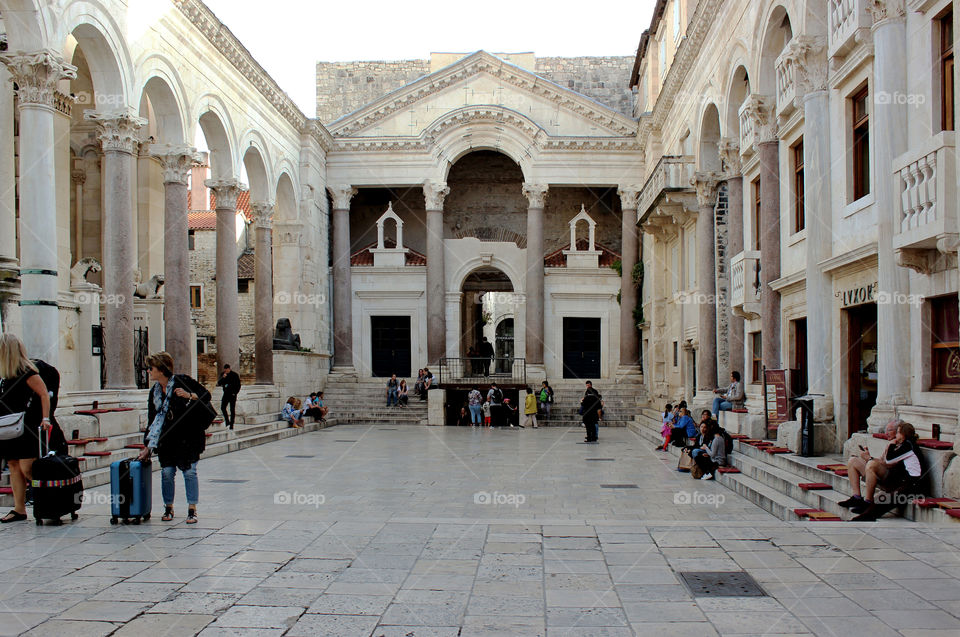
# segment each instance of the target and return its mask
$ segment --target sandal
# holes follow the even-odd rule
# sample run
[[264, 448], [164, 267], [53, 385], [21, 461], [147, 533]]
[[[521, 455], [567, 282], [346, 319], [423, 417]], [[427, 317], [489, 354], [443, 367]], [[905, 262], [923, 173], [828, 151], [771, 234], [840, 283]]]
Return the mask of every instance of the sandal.
[[186, 520], [186, 524], [197, 524], [198, 520], [195, 508], [188, 509], [188, 514]]
[[14, 510], [10, 510], [3, 518], [0, 518], [0, 523], [6, 523], [18, 521], [24, 521], [28, 517], [26, 513], [19, 513]]
[[174, 516], [174, 512], [173, 507], [166, 507], [163, 515], [161, 519], [163, 521], [169, 521], [173, 520]]

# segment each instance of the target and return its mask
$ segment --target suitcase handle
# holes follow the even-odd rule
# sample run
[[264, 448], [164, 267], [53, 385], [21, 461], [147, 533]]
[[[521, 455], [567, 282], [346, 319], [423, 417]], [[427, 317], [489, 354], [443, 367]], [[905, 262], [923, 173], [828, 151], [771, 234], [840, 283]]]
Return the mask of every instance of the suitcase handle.
[[47, 454], [44, 454], [43, 449], [43, 427], [42, 425], [38, 427], [38, 445], [39, 457], [43, 457], [46, 455], [50, 455], [50, 438], [51, 432], [49, 429], [46, 433], [46, 440]]

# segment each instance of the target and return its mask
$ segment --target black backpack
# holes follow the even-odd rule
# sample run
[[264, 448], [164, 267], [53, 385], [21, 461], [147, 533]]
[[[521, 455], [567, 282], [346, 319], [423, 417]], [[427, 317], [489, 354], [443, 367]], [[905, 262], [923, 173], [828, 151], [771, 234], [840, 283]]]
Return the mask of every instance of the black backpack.
[[729, 456], [733, 451], [733, 439], [729, 433], [723, 428], [719, 428], [719, 433], [723, 436], [724, 442], [725, 451], [725, 455]]
[[493, 396], [494, 402], [498, 404], [502, 404], [504, 399], [503, 393], [499, 388], [495, 388]]

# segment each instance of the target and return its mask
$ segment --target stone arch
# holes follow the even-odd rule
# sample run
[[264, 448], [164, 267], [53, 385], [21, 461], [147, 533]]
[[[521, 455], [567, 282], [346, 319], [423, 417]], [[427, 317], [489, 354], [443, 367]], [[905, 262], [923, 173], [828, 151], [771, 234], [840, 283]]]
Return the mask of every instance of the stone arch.
[[251, 139], [248, 146], [240, 146], [245, 149], [242, 160], [247, 175], [251, 202], [262, 202], [270, 199], [271, 190], [269, 186], [274, 181], [267, 172], [269, 163], [260, 144]]
[[[62, 41], [66, 57], [72, 58], [77, 46], [81, 49], [89, 67], [96, 99], [85, 106], [96, 111], [117, 111], [132, 105], [132, 75], [133, 64], [120, 29], [108, 12], [93, 3], [77, 2], [70, 5], [62, 17], [62, 23], [65, 34]], [[75, 41], [74, 47], [71, 40]]]
[[161, 55], [150, 55], [139, 65], [138, 76], [142, 79], [139, 90], [140, 98], [140, 117], [147, 117], [145, 101], [149, 103], [149, 108], [153, 111], [154, 117], [149, 123], [151, 131], [155, 131], [156, 142], [171, 144], [192, 144], [193, 140], [187, 137], [188, 129], [187, 116], [190, 110], [183, 82], [178, 72], [171, 62]]
[[433, 143], [435, 154], [439, 160], [441, 173], [437, 177], [438, 182], [446, 182], [451, 166], [464, 155], [477, 150], [492, 150], [506, 155], [519, 165], [525, 179], [532, 174], [532, 162], [536, 149], [536, 140], [546, 134], [540, 126], [519, 112], [499, 106], [468, 106], [448, 112], [428, 126], [424, 133], [425, 137]]
[[761, 34], [755, 50], [756, 62], [753, 67], [757, 70], [755, 81], [755, 89], [761, 94], [775, 99], [776, 93], [776, 61], [794, 35], [793, 24], [785, 4], [778, 3], [771, 5], [765, 15], [765, 19], [755, 33]]
[[51, 29], [46, 11], [39, 0], [0, 0], [0, 23], [4, 26], [8, 39], [9, 51], [35, 51], [51, 47]]
[[292, 221], [298, 219], [298, 211], [296, 193], [293, 181], [288, 172], [284, 171], [280, 176], [277, 183], [274, 215], [277, 222], [287, 221]]
[[213, 179], [224, 179], [237, 177], [238, 167], [234, 150], [237, 146], [231, 119], [225, 106], [220, 98], [211, 94], [207, 94], [202, 97], [198, 104], [199, 116], [196, 120], [203, 134], [210, 153], [210, 166]]
[[495, 269], [500, 271], [509, 279], [515, 293], [523, 293], [525, 289], [523, 285], [523, 275], [508, 263], [495, 255], [487, 259], [479, 255], [459, 263], [451, 278], [453, 285], [450, 289], [459, 291], [463, 289], [466, 279], [473, 273], [477, 271]]
[[724, 102], [726, 107], [723, 116], [723, 123], [722, 130], [728, 138], [738, 141], [740, 135], [739, 110], [745, 100], [751, 93], [751, 87], [750, 76], [745, 63], [738, 59], [731, 71], [727, 85]]
[[721, 136], [721, 127], [719, 110], [715, 103], [711, 102], [706, 107], [701, 115], [699, 127], [699, 136], [697, 152], [697, 167], [699, 171], [712, 172], [720, 172], [722, 167], [720, 158], [719, 147]]

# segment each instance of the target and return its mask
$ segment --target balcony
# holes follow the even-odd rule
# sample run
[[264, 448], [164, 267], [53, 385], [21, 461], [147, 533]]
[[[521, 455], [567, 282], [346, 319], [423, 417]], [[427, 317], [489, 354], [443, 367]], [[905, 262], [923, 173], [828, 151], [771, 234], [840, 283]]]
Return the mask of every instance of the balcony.
[[955, 132], [945, 131], [932, 137], [920, 147], [897, 158], [893, 163], [895, 187], [897, 197], [893, 245], [901, 265], [926, 273], [930, 271], [938, 251], [953, 252], [959, 227], [956, 196], [956, 175]]
[[857, 43], [857, 34], [862, 30], [869, 30], [872, 24], [871, 18], [867, 8], [871, 4], [870, 0], [828, 0], [828, 54], [831, 58], [835, 56], [844, 57]]
[[693, 192], [692, 185], [695, 169], [694, 158], [689, 156], [663, 156], [652, 171], [639, 195], [638, 204], [638, 220], [643, 219], [665, 194], [672, 192]]
[[738, 112], [740, 129], [740, 154], [745, 157], [751, 155], [755, 152], [757, 144], [763, 141], [763, 128], [771, 125], [773, 119], [768, 98], [762, 95], [752, 94], [745, 99]]
[[757, 318], [760, 313], [760, 251], [744, 251], [732, 257], [731, 262], [731, 304], [734, 314], [749, 319]]
[[797, 88], [797, 60], [794, 52], [788, 47], [777, 59], [775, 64], [776, 80], [776, 112], [779, 117], [787, 118], [796, 108]]

